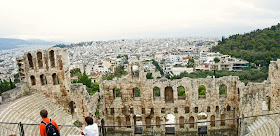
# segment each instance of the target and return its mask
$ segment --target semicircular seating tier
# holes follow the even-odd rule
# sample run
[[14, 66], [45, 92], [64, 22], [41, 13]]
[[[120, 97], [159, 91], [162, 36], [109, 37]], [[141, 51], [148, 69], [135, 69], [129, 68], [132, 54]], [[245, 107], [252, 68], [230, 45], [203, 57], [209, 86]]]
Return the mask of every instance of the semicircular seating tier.
[[[36, 93], [31, 95], [22, 97], [7, 105], [0, 105], [0, 117], [0, 122], [18, 123], [20, 122], [24, 124], [37, 124], [41, 123], [40, 111], [45, 108], [48, 112], [48, 117], [55, 120], [56, 121], [58, 125], [72, 125], [71, 120], [72, 122], [72, 116], [66, 112], [57, 105], [52, 102], [48, 99], [42, 94], [38, 93]], [[19, 129], [18, 124], [6, 124], [0, 123], [0, 135], [2, 136], [11, 135], [16, 134], [14, 135], [19, 135]], [[60, 127], [60, 132], [62, 136], [75, 135], [79, 135], [81, 131], [81, 129], [74, 127], [62, 126], [64, 127]], [[23, 125], [25, 135], [30, 136], [35, 136], [39, 135], [39, 125]], [[6, 107], [1, 107], [2, 106], [8, 106]]]
[[[274, 115], [259, 117], [252, 123], [247, 127], [249, 133], [245, 135], [248, 136], [279, 136], [279, 125], [277, 121], [278, 119], [279, 121], [280, 115], [278, 114], [274, 114]], [[280, 113], [280, 107], [276, 108], [270, 113]]]

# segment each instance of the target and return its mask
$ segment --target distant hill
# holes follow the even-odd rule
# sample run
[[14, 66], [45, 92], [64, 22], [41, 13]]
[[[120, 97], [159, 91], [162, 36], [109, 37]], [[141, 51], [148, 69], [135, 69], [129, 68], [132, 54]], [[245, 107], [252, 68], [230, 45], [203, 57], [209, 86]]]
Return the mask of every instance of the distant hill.
[[271, 60], [275, 60], [280, 57], [280, 22], [276, 25], [272, 26], [269, 28], [262, 29], [258, 29], [248, 33], [242, 34], [237, 34], [230, 36], [227, 38], [223, 37], [221, 41], [219, 41], [218, 45], [212, 48], [212, 51], [221, 52], [219, 53], [232, 55], [234, 57], [241, 58], [258, 65], [264, 66], [268, 66]]
[[11, 49], [16, 48], [20, 45], [54, 45], [58, 43], [56, 42], [50, 42], [38, 39], [24, 40], [20, 39], [6, 38], [0, 38], [0, 50]]

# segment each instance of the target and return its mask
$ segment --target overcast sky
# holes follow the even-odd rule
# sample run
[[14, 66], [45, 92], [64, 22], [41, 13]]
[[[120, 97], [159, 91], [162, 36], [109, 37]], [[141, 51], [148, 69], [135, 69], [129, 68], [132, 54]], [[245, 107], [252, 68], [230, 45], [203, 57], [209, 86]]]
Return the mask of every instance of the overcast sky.
[[10, 38], [31, 39], [56, 40], [68, 42], [73, 42], [97, 40], [126, 39], [166, 37], [188, 37], [193, 36], [200, 37], [215, 37], [228, 36], [232, 34], [248, 32], [255, 29], [268, 27], [276, 24], [280, 22], [280, 0], [167, 0], [88, 0], [0, 0], [0, 37]]

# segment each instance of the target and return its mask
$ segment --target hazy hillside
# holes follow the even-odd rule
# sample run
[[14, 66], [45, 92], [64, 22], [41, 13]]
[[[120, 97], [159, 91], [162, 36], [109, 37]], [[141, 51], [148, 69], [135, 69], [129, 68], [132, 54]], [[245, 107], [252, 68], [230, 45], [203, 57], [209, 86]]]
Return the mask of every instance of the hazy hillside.
[[54, 45], [58, 43], [56, 42], [50, 42], [37, 39], [25, 40], [20, 39], [6, 38], [0, 38], [0, 50], [2, 50], [16, 48], [19, 46], [17, 45]]
[[222, 39], [217, 46], [212, 48], [213, 51], [231, 55], [234, 57], [241, 58], [254, 63], [259, 64], [262, 66], [268, 66], [271, 60], [275, 60], [280, 57], [280, 23], [278, 23], [278, 24], [269, 28], [262, 29], [262, 30], [258, 29], [248, 33], [243, 34], [239, 34], [233, 35], [227, 38], [222, 37]]

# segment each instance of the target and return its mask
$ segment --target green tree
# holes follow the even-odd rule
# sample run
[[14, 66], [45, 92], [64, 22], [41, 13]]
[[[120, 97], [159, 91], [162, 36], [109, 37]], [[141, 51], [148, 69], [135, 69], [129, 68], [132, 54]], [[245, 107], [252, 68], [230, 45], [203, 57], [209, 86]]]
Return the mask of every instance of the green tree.
[[15, 87], [15, 83], [11, 81], [13, 80], [10, 79], [10, 89], [16, 88]]
[[159, 87], [155, 87], [153, 88], [154, 96], [155, 97], [160, 97], [160, 88]]
[[115, 93], [115, 97], [121, 97], [121, 93], [119, 88], [116, 88], [114, 89]]
[[217, 46], [212, 47], [212, 51], [219, 52], [223, 54], [228, 54], [234, 57], [241, 58], [253, 63], [263, 66], [268, 67], [268, 64], [269, 66], [271, 60], [275, 60], [280, 57], [280, 31], [280, 27], [279, 25], [275, 25], [270, 28], [265, 28], [261, 30], [259, 29], [243, 34], [238, 34], [232, 35], [227, 38], [222, 38], [222, 41], [219, 41]]
[[214, 59], [215, 63], [217, 63], [221, 60], [219, 58], [215, 57]]
[[147, 73], [146, 78], [149, 79], [153, 79], [152, 74], [153, 73]]
[[179, 86], [178, 88], [177, 86], [178, 96], [185, 96], [185, 88], [183, 86]]
[[189, 59], [187, 64], [187, 68], [192, 68], [194, 65], [194, 59]]
[[95, 93], [100, 91], [99, 84], [100, 83], [92, 83], [91, 86], [91, 90], [90, 94], [92, 95], [95, 94]]
[[219, 94], [222, 95], [226, 94], [227, 87], [225, 87], [227, 86], [223, 84], [219, 86]]
[[80, 68], [77, 68], [70, 70], [70, 73], [71, 77], [78, 76], [80, 76], [81, 73]]
[[88, 77], [85, 72], [84, 72], [78, 79], [77, 83], [82, 83], [82, 84], [87, 86], [85, 87], [91, 88], [91, 79], [89, 78]]
[[201, 85], [200, 85], [198, 89], [198, 94], [201, 95], [205, 95], [206, 94], [206, 90], [205, 86]]
[[160, 71], [161, 75], [164, 75], [162, 68], [159, 66], [158, 62], [153, 59], [152, 60], [152, 64], [156, 67], [156, 71]]
[[135, 87], [134, 89], [133, 87], [134, 93], [134, 97], [140, 97], [141, 95], [141, 93], [139, 88]]

